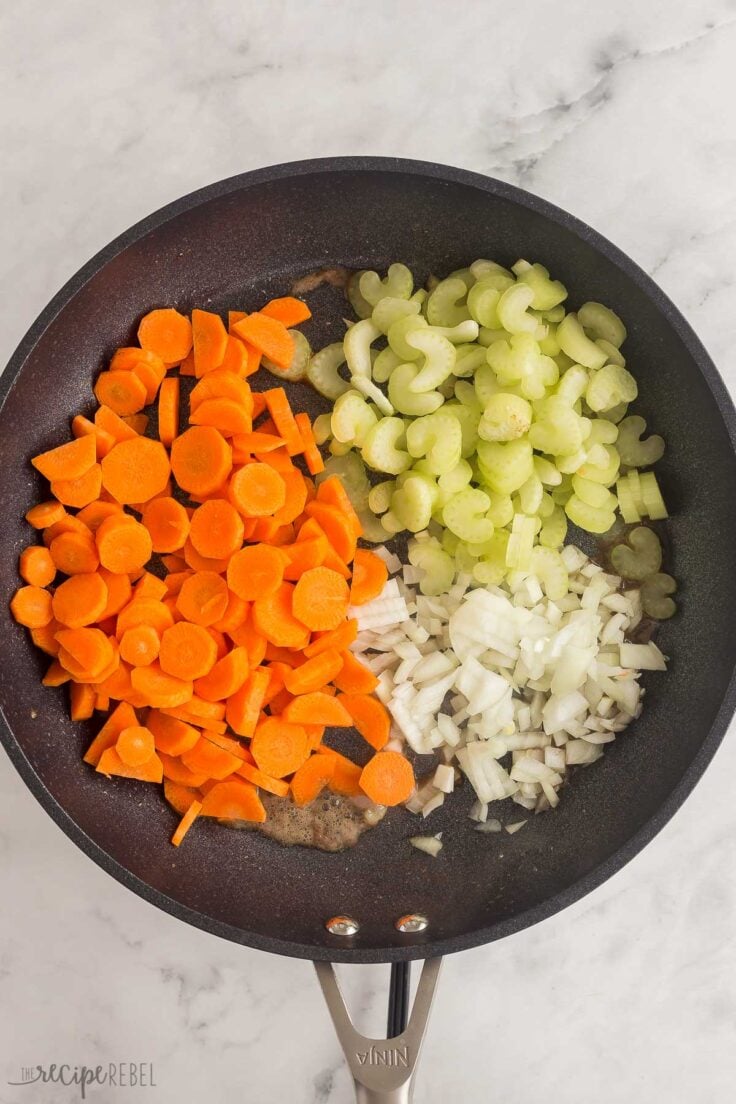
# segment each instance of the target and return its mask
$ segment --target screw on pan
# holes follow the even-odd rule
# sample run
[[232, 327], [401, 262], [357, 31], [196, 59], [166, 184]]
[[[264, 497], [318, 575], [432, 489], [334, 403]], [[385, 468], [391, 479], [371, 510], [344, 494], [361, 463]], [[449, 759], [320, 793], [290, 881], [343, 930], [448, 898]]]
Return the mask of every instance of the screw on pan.
[[339, 915], [328, 919], [325, 923], [325, 927], [332, 935], [344, 937], [348, 937], [357, 934], [360, 929], [360, 924], [354, 919], [348, 916], [343, 915]]
[[425, 931], [430, 923], [424, 915], [418, 914], [409, 914], [402, 916], [395, 921], [395, 928], [400, 932], [407, 934], [413, 934]]

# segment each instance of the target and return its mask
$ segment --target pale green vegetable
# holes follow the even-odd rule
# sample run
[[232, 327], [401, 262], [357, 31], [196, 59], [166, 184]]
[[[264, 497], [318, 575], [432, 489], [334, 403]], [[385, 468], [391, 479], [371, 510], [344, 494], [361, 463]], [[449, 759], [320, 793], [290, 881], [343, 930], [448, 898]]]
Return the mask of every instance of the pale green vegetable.
[[443, 413], [451, 414], [459, 423], [461, 431], [461, 456], [466, 459], [475, 453], [477, 440], [477, 433], [480, 416], [480, 412], [476, 408], [453, 401], [444, 403]]
[[519, 334], [526, 333], [535, 336], [540, 326], [537, 320], [529, 311], [534, 297], [534, 291], [529, 287], [518, 283], [503, 292], [498, 302], [496, 310], [501, 327], [511, 334]]
[[619, 508], [622, 517], [625, 523], [630, 524], [641, 522], [641, 514], [639, 510], [637, 501], [632, 490], [631, 482], [628, 477], [623, 477], [617, 481], [616, 490]]
[[535, 530], [534, 518], [518, 513], [514, 515], [511, 532], [506, 551], [506, 566], [510, 569], [524, 571], [530, 570], [532, 562], [532, 553], [534, 544]]
[[591, 376], [585, 395], [586, 401], [591, 410], [597, 411], [606, 411], [622, 402], [631, 402], [637, 397], [638, 387], [635, 379], [626, 369], [614, 364], [607, 364]]
[[382, 521], [373, 514], [370, 509], [356, 510], [362, 529], [361, 538], [373, 543], [383, 543], [391, 538], [394, 534], [390, 532], [383, 526]]
[[373, 379], [378, 383], [383, 383], [388, 381], [394, 369], [402, 362], [401, 359], [391, 347], [389, 346], [379, 352], [372, 366], [372, 371]]
[[261, 365], [278, 378], [291, 382], [298, 382], [305, 378], [311, 354], [311, 348], [307, 339], [301, 331], [290, 328], [289, 332], [294, 343], [294, 353], [289, 367], [285, 369], [277, 365], [267, 357], [263, 357]]
[[538, 545], [531, 552], [531, 571], [537, 576], [547, 597], [552, 601], [556, 601], [564, 597], [568, 591], [568, 573], [559, 552], [551, 548]]
[[432, 491], [426, 479], [416, 475], [410, 474], [401, 487], [392, 494], [390, 513], [400, 522], [402, 527], [412, 532], [418, 532], [426, 528], [431, 518], [433, 506], [433, 498]]
[[[620, 465], [619, 453], [613, 445], [597, 445], [587, 451], [586, 461], [577, 470], [578, 474], [588, 479], [609, 487], [618, 477]], [[600, 449], [605, 455], [605, 463], [592, 463], [591, 456]], [[594, 459], [599, 459], [596, 455]]]
[[468, 319], [470, 315], [465, 302], [468, 292], [467, 285], [463, 279], [451, 276], [444, 280], [440, 281], [428, 297], [426, 304], [426, 316], [430, 326], [443, 326], [452, 327]]
[[532, 406], [524, 399], [512, 393], [499, 392], [489, 398], [479, 422], [478, 431], [480, 437], [488, 441], [510, 441], [524, 436], [529, 430], [532, 419]]
[[381, 334], [380, 329], [369, 319], [365, 319], [356, 323], [347, 330], [343, 342], [344, 350], [349, 372], [352, 377], [359, 376], [367, 379], [371, 379], [371, 345]]
[[572, 406], [584, 395], [588, 385], [589, 375], [587, 370], [581, 365], [573, 363], [561, 377], [554, 393]]
[[389, 346], [403, 362], [418, 360], [421, 356], [420, 350], [408, 344], [406, 340], [407, 335], [415, 331], [427, 328], [427, 320], [422, 314], [399, 319], [390, 326], [387, 335]]
[[335, 457], [340, 457], [349, 453], [353, 447], [353, 442], [348, 442], [344, 443], [340, 442], [335, 439], [332, 439], [329, 444], [328, 448], [331, 455]]
[[483, 491], [475, 489], [466, 489], [453, 496], [443, 509], [444, 524], [463, 541], [479, 543], [490, 539], [493, 533], [493, 524], [486, 515], [490, 505], [490, 499]]
[[472, 574], [476, 581], [486, 586], [496, 586], [500, 584], [507, 574], [506, 559], [506, 554], [510, 536], [508, 530], [503, 529], [495, 532], [488, 543], [489, 549], [477, 563], [472, 567]]
[[507, 526], [512, 522], [514, 514], [514, 506], [513, 501], [510, 495], [488, 490], [490, 505], [487, 515], [497, 529]]
[[632, 415], [623, 419], [618, 426], [619, 434], [617, 446], [621, 461], [628, 467], [646, 467], [654, 464], [663, 456], [665, 448], [664, 440], [658, 435], [653, 435], [645, 440], [640, 440], [646, 428], [645, 419], [638, 415]]
[[563, 284], [550, 278], [549, 271], [539, 263], [531, 264], [521, 259], [512, 268], [519, 282], [525, 284], [533, 291], [532, 308], [538, 311], [549, 311], [561, 304], [567, 297], [567, 291]]
[[538, 514], [542, 502], [543, 490], [543, 485], [534, 472], [520, 488], [518, 494], [520, 511], [525, 514], [532, 515]]
[[477, 323], [469, 319], [452, 326], [433, 326], [432, 331], [447, 339], [455, 345], [459, 345], [469, 342], [475, 342], [479, 334], [479, 329]]
[[577, 317], [580, 324], [589, 336], [595, 340], [601, 339], [618, 348], [622, 345], [627, 335], [626, 329], [621, 319], [609, 308], [598, 302], [590, 301], [583, 304], [577, 312]]
[[351, 379], [353, 387], [357, 390], [367, 399], [371, 400], [376, 406], [381, 414], [385, 416], [389, 416], [394, 414], [394, 407], [383, 392], [372, 380], [356, 376]]
[[362, 457], [366, 464], [378, 471], [393, 475], [397, 475], [411, 467], [412, 459], [408, 453], [398, 446], [405, 441], [405, 425], [402, 419], [397, 417], [382, 418], [368, 433], [361, 450]]
[[562, 481], [562, 476], [553, 463], [545, 457], [539, 456], [534, 456], [533, 464], [535, 473], [543, 485], [548, 486], [559, 486]]
[[339, 369], [346, 361], [343, 342], [337, 342], [326, 346], [310, 358], [306, 370], [306, 377], [311, 384], [320, 394], [333, 401], [350, 389], [350, 384], [340, 376]]
[[638, 471], [634, 469], [628, 472], [626, 479], [636, 508], [640, 515], [645, 516], [647, 512], [643, 499], [641, 489], [640, 476]]
[[407, 450], [412, 457], [425, 457], [430, 470], [437, 476], [450, 472], [459, 462], [461, 458], [462, 435], [459, 420], [442, 410], [427, 416], [418, 418], [409, 425], [406, 432]]
[[498, 287], [496, 278], [492, 276], [480, 280], [469, 290], [467, 298], [467, 306], [472, 319], [481, 326], [492, 329], [502, 329], [497, 312], [498, 303], [501, 297], [501, 291]]
[[486, 348], [476, 344], [461, 344], [456, 347], [455, 364], [453, 368], [453, 374], [457, 377], [472, 377], [478, 368], [486, 363]]
[[416, 417], [425, 416], [437, 410], [443, 405], [444, 398], [438, 391], [430, 391], [418, 394], [410, 390], [410, 385], [416, 378], [421, 370], [416, 364], [410, 363], [399, 364], [393, 371], [388, 382], [388, 398], [395, 409], [403, 414]]
[[513, 285], [515, 281], [512, 272], [499, 264], [490, 260], [481, 258], [473, 262], [470, 266], [470, 271], [476, 281], [481, 281], [492, 275], [497, 282], [497, 285], [501, 291]]
[[606, 355], [607, 362], [616, 364], [622, 367], [626, 367], [626, 360], [620, 350], [616, 346], [605, 340], [598, 338], [595, 343]]
[[615, 571], [624, 578], [637, 581], [641, 581], [659, 572], [662, 560], [662, 550], [660, 541], [652, 529], [640, 526], [628, 533], [627, 542], [615, 545], [610, 552], [611, 563]]
[[455, 566], [454, 557], [441, 547], [439, 543], [434, 537], [427, 541], [410, 540], [408, 552], [410, 562], [424, 572], [419, 584], [419, 588], [422, 594], [430, 596], [445, 593], [452, 584], [455, 573]]
[[516, 333], [508, 340], [498, 340], [489, 346], [487, 356], [488, 362], [495, 372], [501, 387], [517, 384], [523, 397], [530, 400], [541, 399], [545, 394], [545, 389], [554, 385], [559, 377], [559, 372], [554, 360], [541, 354], [538, 344], [532, 335], [523, 333]]
[[572, 479], [573, 491], [585, 504], [602, 510], [615, 511], [617, 504], [616, 497], [600, 483], [588, 479], [576, 473]]
[[536, 420], [530, 428], [528, 439], [534, 449], [556, 456], [576, 454], [583, 444], [585, 432], [584, 420], [565, 401], [557, 396], [551, 396], [539, 402], [535, 408]]
[[580, 528], [592, 533], [599, 534], [607, 532], [615, 522], [615, 512], [604, 508], [597, 508], [582, 501], [577, 495], [573, 494], [568, 500], [565, 506], [565, 510], [569, 519]]
[[602, 368], [606, 361], [606, 354], [590, 339], [586, 335], [575, 313], [570, 313], [559, 323], [556, 334], [561, 349], [575, 362], [592, 369]]
[[520, 488], [533, 473], [533, 456], [531, 443], [527, 438], [504, 443], [479, 441], [477, 447], [478, 462], [484, 481], [492, 490], [502, 494], [512, 494]]
[[409, 390], [416, 394], [431, 392], [452, 375], [456, 358], [455, 348], [451, 341], [431, 329], [410, 332], [406, 337], [407, 344], [421, 352], [425, 359], [419, 371], [409, 384]]
[[475, 282], [475, 278], [469, 266], [464, 268], [456, 269], [449, 273], [449, 277], [460, 279], [463, 281], [467, 289], [471, 288]]
[[419, 315], [422, 306], [416, 301], [393, 297], [385, 297], [377, 302], [372, 311], [371, 319], [374, 324], [382, 333], [386, 334], [393, 323], [404, 317]]
[[649, 518], [653, 520], [661, 520], [668, 517], [668, 512], [660, 491], [655, 474], [651, 472], [644, 472], [639, 475], [640, 482], [641, 498]]
[[396, 482], [393, 480], [387, 480], [373, 485], [368, 494], [368, 507], [377, 515], [383, 514], [390, 508], [391, 498], [396, 488]]
[[536, 512], [542, 523], [548, 518], [551, 517], [556, 507], [554, 501], [549, 493], [543, 490], [542, 493], [539, 506]]
[[566, 537], [568, 525], [567, 518], [563, 510], [559, 505], [555, 505], [553, 511], [543, 522], [539, 535], [539, 542], [542, 546], [557, 549], [563, 545]]
[[442, 492], [449, 495], [457, 493], [469, 485], [472, 477], [472, 468], [465, 460], [461, 459], [451, 470], [440, 475], [438, 480], [438, 484]]
[[668, 596], [676, 592], [677, 586], [675, 579], [665, 573], [657, 573], [642, 582], [640, 592], [643, 611], [648, 616], [660, 620], [669, 619], [676, 611], [675, 602]]
[[543, 355], [553, 358], [558, 356], [561, 352], [558, 340], [556, 334], [557, 329], [556, 325], [549, 324], [546, 336], [539, 338], [538, 343], [540, 351]]
[[362, 445], [368, 432], [377, 422], [377, 417], [363, 397], [359, 392], [352, 390], [342, 395], [337, 399], [333, 408], [331, 423], [331, 428], [333, 436], [338, 442]]
[[391, 297], [409, 300], [413, 291], [413, 276], [407, 266], [399, 263], [390, 265], [386, 277], [382, 280], [375, 271], [365, 271], [360, 275], [359, 288], [362, 297], [373, 307], [384, 297]]
[[347, 287], [347, 293], [349, 301], [355, 313], [362, 319], [369, 318], [372, 312], [372, 305], [364, 297], [360, 291], [360, 281], [366, 270], [359, 270], [352, 273], [348, 280]]
[[324, 471], [315, 476], [315, 481], [318, 485], [331, 476], [338, 476], [347, 494], [356, 510], [365, 510], [368, 504], [370, 485], [364, 463], [356, 452], [352, 450], [341, 456], [332, 456], [325, 461]]
[[477, 401], [479, 405], [481, 412], [484, 410], [491, 398], [501, 390], [495, 370], [488, 362], [480, 365], [476, 371], [474, 379], [474, 387]]

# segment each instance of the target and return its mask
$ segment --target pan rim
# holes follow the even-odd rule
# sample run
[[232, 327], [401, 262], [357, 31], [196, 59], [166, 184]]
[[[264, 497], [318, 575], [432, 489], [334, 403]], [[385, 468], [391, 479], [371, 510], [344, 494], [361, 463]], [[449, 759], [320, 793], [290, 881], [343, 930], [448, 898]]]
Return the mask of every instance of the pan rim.
[[[736, 450], [736, 410], [724, 382], [705, 347], [674, 303], [634, 260], [586, 223], [546, 200], [513, 185], [482, 174], [437, 163], [391, 157], [349, 156], [311, 159], [264, 167], [226, 178], [196, 190], [156, 210], [113, 239], [70, 277], [37, 317], [19, 343], [0, 378], [0, 411], [26, 360], [47, 328], [84, 285], [118, 254], [170, 220], [208, 202], [257, 185], [295, 177], [329, 173], [392, 173], [416, 176], [476, 188], [544, 216], [588, 243], [625, 273], [666, 319], [696, 364], [716, 403], [735, 454]], [[691, 763], [664, 802], [633, 836], [604, 861], [565, 889], [517, 915], [459, 936], [427, 940], [403, 947], [352, 948], [343, 946], [313, 945], [247, 931], [204, 915], [159, 892], [126, 869], [80, 828], [48, 790], [21, 749], [0, 706], [0, 738], [10, 758], [29, 789], [60, 829], [97, 865], [144, 900], [199, 929], [251, 948], [296, 958], [355, 963], [379, 963], [438, 956], [469, 949], [501, 939], [552, 916], [581, 899], [622, 869], [662, 830], [695, 787], [717, 751], [736, 707], [736, 672], [734, 668], [715, 719]]]

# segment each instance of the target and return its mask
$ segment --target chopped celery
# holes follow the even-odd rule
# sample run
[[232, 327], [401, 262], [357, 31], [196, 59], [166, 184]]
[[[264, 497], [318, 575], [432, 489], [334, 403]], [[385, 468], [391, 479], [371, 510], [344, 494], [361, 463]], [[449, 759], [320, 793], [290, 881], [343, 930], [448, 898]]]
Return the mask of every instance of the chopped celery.
[[520, 488], [518, 493], [520, 510], [523, 514], [534, 515], [538, 514], [542, 501], [543, 485], [534, 472]]
[[479, 441], [477, 447], [478, 462], [485, 481], [491, 489], [502, 494], [511, 494], [519, 489], [533, 473], [533, 458], [532, 447], [529, 440], [520, 439], [504, 443]]
[[591, 376], [585, 395], [586, 402], [591, 409], [597, 412], [602, 411], [607, 411], [621, 402], [631, 402], [637, 397], [638, 387], [635, 379], [626, 369], [614, 364], [607, 364]]
[[598, 302], [590, 301], [583, 304], [577, 312], [578, 321], [586, 333], [595, 340], [601, 339], [618, 349], [623, 343], [627, 335], [626, 329], [620, 318], [609, 308]]
[[364, 273], [363, 269], [352, 273], [348, 281], [347, 288], [347, 293], [349, 301], [353, 309], [360, 319], [370, 318], [372, 311], [372, 305], [363, 296], [360, 291], [360, 282]]
[[383, 392], [372, 380], [357, 376], [353, 376], [351, 380], [353, 387], [359, 391], [364, 397], [374, 402], [381, 414], [385, 416], [389, 416], [394, 414], [394, 407]]
[[479, 280], [470, 290], [467, 297], [467, 305], [472, 319], [481, 326], [492, 329], [502, 328], [497, 313], [497, 307], [502, 293], [497, 286], [497, 281], [493, 276]]
[[467, 285], [463, 279], [451, 276], [439, 282], [428, 297], [426, 304], [426, 315], [430, 326], [443, 326], [452, 327], [470, 318], [468, 309], [464, 302], [468, 293]]
[[662, 560], [662, 548], [656, 533], [650, 528], [639, 526], [628, 533], [627, 542], [614, 545], [610, 554], [611, 563], [615, 571], [624, 578], [637, 581], [641, 581], [659, 572]]
[[503, 292], [496, 307], [497, 315], [502, 328], [512, 334], [520, 334], [525, 333], [535, 336], [538, 330], [539, 323], [528, 311], [534, 298], [534, 291], [529, 287], [518, 283]]
[[361, 451], [362, 457], [366, 464], [378, 471], [396, 475], [408, 469], [412, 462], [411, 455], [398, 446], [405, 440], [405, 425], [402, 419], [397, 417], [382, 418], [368, 433]]
[[589, 376], [588, 372], [582, 365], [572, 364], [561, 377], [556, 389], [556, 395], [567, 402], [572, 406], [584, 395], [588, 384]]
[[535, 412], [536, 420], [529, 431], [528, 438], [533, 448], [545, 453], [557, 456], [573, 454], [580, 450], [584, 437], [583, 419], [570, 407], [566, 401], [556, 396], [551, 396], [538, 403]]
[[497, 586], [502, 582], [507, 573], [506, 560], [506, 552], [510, 537], [508, 530], [503, 529], [495, 532], [489, 542], [489, 549], [477, 563], [472, 567], [472, 573], [477, 582], [487, 586]]
[[425, 360], [418, 373], [408, 384], [409, 390], [416, 394], [431, 392], [452, 375], [456, 358], [455, 347], [450, 341], [433, 330], [427, 329], [409, 333], [406, 337], [407, 344], [424, 354]]
[[333, 401], [350, 389], [350, 384], [339, 375], [339, 369], [346, 361], [343, 342], [336, 342], [325, 347], [311, 357], [307, 366], [306, 373], [307, 378], [312, 385], [320, 394]]
[[390, 266], [385, 279], [380, 279], [377, 273], [373, 271], [365, 271], [360, 275], [359, 286], [361, 296], [373, 307], [385, 296], [409, 300], [412, 294], [414, 281], [410, 269], [403, 264], [395, 263]]
[[511, 532], [506, 551], [506, 567], [515, 570], [528, 571], [531, 567], [535, 533], [534, 519], [518, 512], [514, 517], [512, 525]]
[[338, 442], [354, 444], [359, 447], [363, 444], [368, 433], [377, 423], [377, 418], [362, 395], [358, 391], [351, 390], [340, 396], [336, 401], [333, 408], [331, 423], [332, 434]]
[[446, 526], [463, 541], [478, 543], [489, 540], [493, 533], [493, 524], [486, 515], [490, 505], [490, 499], [486, 493], [477, 489], [464, 489], [453, 496], [443, 509], [443, 516]]
[[418, 418], [409, 425], [406, 432], [407, 450], [413, 457], [425, 457], [432, 472], [437, 476], [452, 471], [461, 459], [462, 434], [458, 419], [442, 410], [424, 417]]
[[668, 517], [668, 512], [660, 491], [655, 474], [651, 472], [640, 473], [641, 497], [649, 518], [653, 520], [661, 520]]
[[630, 524], [641, 522], [641, 515], [638, 508], [636, 500], [632, 491], [631, 484], [627, 477], [623, 477], [617, 481], [616, 490], [619, 508], [622, 517], [625, 523]]
[[454, 494], [468, 486], [472, 478], [472, 468], [465, 460], [461, 459], [457, 463], [452, 469], [440, 475], [438, 482], [440, 489], [447, 494]]
[[283, 380], [290, 382], [297, 382], [303, 380], [306, 376], [311, 353], [311, 349], [308, 340], [302, 332], [294, 328], [288, 331], [294, 343], [294, 353], [289, 367], [285, 369], [277, 365], [267, 357], [262, 358], [262, 364], [269, 372]]
[[[578, 474], [592, 481], [609, 486], [617, 479], [619, 473], [620, 461], [618, 450], [613, 445], [596, 445], [593, 449], [588, 449], [585, 463], [577, 469]], [[606, 462], [601, 464], [592, 462], [592, 454], [596, 449], [601, 449], [606, 457]]]
[[374, 307], [371, 317], [372, 322], [382, 333], [387, 334], [390, 326], [401, 318], [419, 315], [421, 308], [420, 304], [414, 301], [395, 297], [387, 297], [378, 301]]
[[443, 413], [451, 414], [459, 423], [461, 431], [461, 457], [467, 458], [475, 454], [478, 435], [478, 428], [480, 413], [474, 408], [455, 401], [448, 401], [443, 408]]
[[514, 505], [511, 496], [487, 489], [486, 493], [489, 495], [490, 505], [487, 515], [497, 529], [507, 526], [512, 522], [514, 514]]
[[410, 473], [401, 487], [394, 491], [391, 500], [390, 513], [397, 518], [403, 528], [416, 533], [426, 528], [431, 518], [433, 506], [433, 494], [427, 478]]
[[606, 354], [590, 339], [586, 335], [575, 313], [569, 313], [559, 324], [557, 330], [557, 338], [563, 352], [569, 356], [573, 361], [591, 369], [601, 368], [606, 363]]
[[539, 541], [542, 546], [557, 549], [563, 545], [566, 537], [568, 524], [566, 515], [559, 505], [555, 505], [551, 515], [545, 518], [539, 534]]
[[557, 551], [551, 548], [537, 545], [531, 552], [531, 570], [538, 578], [547, 597], [552, 601], [557, 601], [566, 595], [568, 591], [568, 574], [561, 556]]
[[381, 334], [379, 328], [369, 319], [365, 319], [356, 323], [347, 330], [343, 342], [344, 351], [351, 377], [360, 376], [370, 380], [372, 363], [371, 362], [370, 349], [371, 345]]
[[331, 436], [331, 413], [322, 413], [315, 418], [312, 424], [312, 430], [317, 444], [321, 445], [327, 442]]
[[569, 519], [580, 528], [595, 534], [603, 534], [611, 528], [615, 521], [615, 513], [611, 510], [592, 506], [582, 501], [574, 492], [565, 505], [565, 510]]
[[436, 540], [420, 542], [411, 541], [409, 554], [411, 563], [420, 569], [423, 573], [419, 583], [419, 588], [422, 594], [429, 596], [445, 593], [451, 587], [455, 572], [454, 558], [444, 550]]
[[472, 377], [480, 366], [486, 364], [486, 351], [484, 347], [473, 343], [457, 345], [455, 363], [452, 373], [457, 377]]
[[663, 439], [657, 435], [652, 435], [644, 441], [640, 439], [646, 428], [646, 423], [643, 417], [636, 415], [625, 417], [618, 425], [619, 432], [617, 446], [621, 461], [628, 467], [646, 467], [655, 463], [664, 455], [665, 445]]
[[533, 461], [535, 473], [542, 484], [546, 486], [559, 486], [562, 481], [562, 475], [550, 460], [542, 456], [535, 456]]
[[431, 327], [433, 331], [451, 342], [455, 345], [459, 345], [470, 342], [475, 342], [479, 334], [479, 329], [477, 323], [469, 319], [450, 327], [436, 326]]
[[499, 392], [490, 397], [486, 405], [478, 426], [478, 435], [486, 441], [510, 441], [524, 436], [530, 428], [533, 413], [531, 405], [524, 399], [512, 393]]
[[640, 591], [643, 611], [648, 616], [660, 620], [669, 619], [676, 611], [675, 602], [668, 596], [676, 592], [677, 586], [675, 579], [665, 573], [657, 573], [642, 582]]
[[355, 451], [351, 451], [341, 456], [332, 456], [325, 461], [324, 471], [315, 476], [315, 482], [318, 484], [333, 475], [338, 477], [343, 485], [347, 494], [356, 510], [365, 510], [369, 503], [369, 495], [370, 485], [362, 459]]
[[412, 391], [409, 386], [417, 377], [421, 370], [417, 365], [410, 363], [402, 363], [395, 368], [391, 374], [388, 384], [388, 398], [395, 409], [403, 414], [416, 417], [424, 416], [432, 413], [437, 410], [443, 405], [444, 398], [438, 391], [429, 391], [419, 394]]
[[608, 363], [616, 364], [622, 367], [626, 367], [626, 359], [617, 347], [604, 339], [599, 338], [594, 342], [606, 355]]
[[387, 335], [390, 348], [395, 352], [402, 362], [418, 360], [421, 356], [420, 350], [408, 344], [406, 340], [408, 334], [427, 327], [427, 320], [422, 314], [414, 316], [408, 316], [397, 320], [390, 326]]
[[379, 352], [372, 366], [372, 371], [373, 379], [378, 383], [383, 383], [388, 381], [394, 369], [402, 362], [401, 359], [390, 346], [388, 346]]
[[603, 510], [615, 511], [617, 504], [616, 497], [600, 483], [587, 479], [581, 475], [577, 474], [572, 477], [573, 491], [585, 504]]
[[524, 283], [533, 291], [534, 295], [531, 305], [535, 311], [549, 311], [561, 304], [567, 297], [567, 291], [563, 284], [550, 278], [549, 271], [539, 263], [531, 264], [524, 261], [520, 261], [511, 267], [520, 283]]

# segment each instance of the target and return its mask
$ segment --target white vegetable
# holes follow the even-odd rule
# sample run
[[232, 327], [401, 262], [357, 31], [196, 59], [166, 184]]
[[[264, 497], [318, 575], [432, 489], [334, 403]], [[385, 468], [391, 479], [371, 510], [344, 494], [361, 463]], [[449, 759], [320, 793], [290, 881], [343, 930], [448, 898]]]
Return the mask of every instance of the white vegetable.
[[409, 843], [418, 850], [424, 852], [432, 857], [436, 857], [443, 845], [439, 836], [414, 836], [409, 839]]

